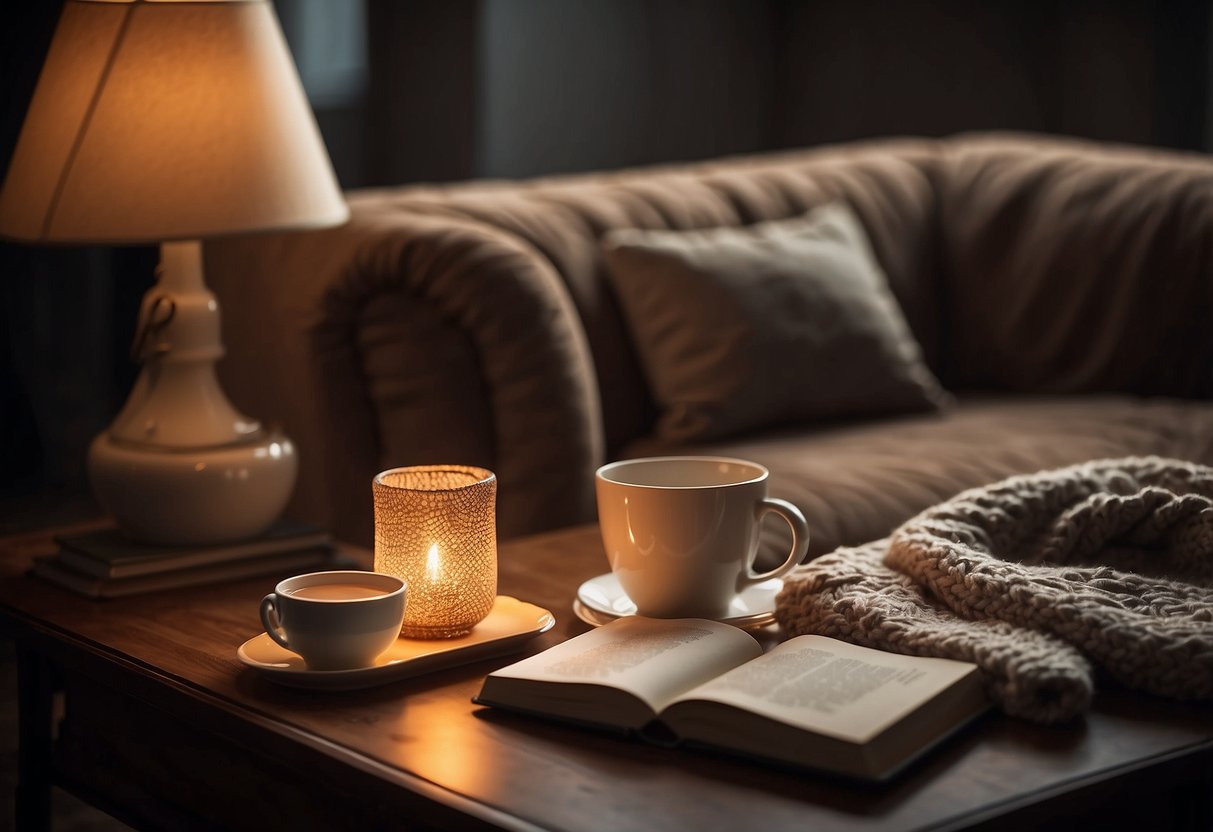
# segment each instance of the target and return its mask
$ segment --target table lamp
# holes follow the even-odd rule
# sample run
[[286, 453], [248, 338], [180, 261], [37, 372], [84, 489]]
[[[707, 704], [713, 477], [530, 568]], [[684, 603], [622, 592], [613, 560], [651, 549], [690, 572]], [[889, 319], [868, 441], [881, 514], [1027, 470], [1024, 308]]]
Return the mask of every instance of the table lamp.
[[0, 234], [22, 240], [56, 243], [161, 244], [158, 280], [143, 299], [133, 353], [143, 366], [129, 398], [111, 426], [89, 447], [89, 476], [97, 499], [130, 537], [146, 542], [183, 545], [215, 544], [255, 536], [274, 523], [290, 496], [298, 464], [290, 440], [236, 411], [218, 384], [213, 364], [223, 355], [218, 304], [204, 282], [200, 238], [273, 230], [319, 228], [345, 222], [348, 211], [269, 0], [68, 0], [63, 9], [0, 195]]

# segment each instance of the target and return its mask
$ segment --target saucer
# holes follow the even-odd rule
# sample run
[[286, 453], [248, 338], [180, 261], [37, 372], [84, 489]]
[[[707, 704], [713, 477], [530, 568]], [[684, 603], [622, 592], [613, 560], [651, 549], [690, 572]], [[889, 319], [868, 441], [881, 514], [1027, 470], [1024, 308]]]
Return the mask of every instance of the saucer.
[[[636, 605], [624, 592], [614, 573], [607, 573], [586, 581], [579, 587], [574, 604], [574, 612], [581, 620], [594, 626], [600, 626], [618, 618], [637, 614]], [[746, 588], [731, 601], [727, 615], [715, 620], [747, 630], [761, 629], [775, 622], [775, 596], [783, 585], [782, 579], [776, 578]]]
[[400, 637], [372, 666], [345, 670], [314, 671], [308, 669], [301, 657], [277, 644], [264, 632], [239, 646], [237, 654], [240, 661], [276, 683], [295, 687], [326, 690], [355, 690], [404, 679], [515, 651], [531, 639], [551, 629], [556, 622], [552, 612], [508, 596], [498, 596], [489, 615], [466, 636], [449, 639], [411, 639]]

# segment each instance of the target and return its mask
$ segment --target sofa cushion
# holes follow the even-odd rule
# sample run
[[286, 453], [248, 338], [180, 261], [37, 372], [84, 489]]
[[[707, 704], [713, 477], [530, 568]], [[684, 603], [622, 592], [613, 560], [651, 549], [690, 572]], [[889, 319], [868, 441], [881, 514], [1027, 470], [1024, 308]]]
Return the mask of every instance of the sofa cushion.
[[[909, 517], [963, 490], [1009, 477], [1096, 459], [1151, 454], [1213, 464], [1213, 402], [1105, 396], [1044, 397], [1021, 395], [962, 399], [945, 412], [755, 436], [733, 442], [698, 444], [690, 448], [656, 440], [635, 443], [628, 448], [629, 457], [670, 453], [701, 453], [740, 457], [763, 464], [771, 470], [772, 495], [792, 501], [804, 511], [811, 527], [810, 556], [820, 555], [840, 545], [856, 545], [885, 536]], [[765, 551], [787, 552], [785, 524], [775, 522], [764, 526]]]
[[686, 232], [621, 230], [606, 235], [604, 245], [608, 271], [660, 412], [656, 431], [666, 439], [685, 441], [718, 438], [774, 425], [847, 416], [920, 411], [944, 405], [947, 397], [930, 371], [876, 260], [860, 221], [844, 202], [832, 202], [791, 220]]

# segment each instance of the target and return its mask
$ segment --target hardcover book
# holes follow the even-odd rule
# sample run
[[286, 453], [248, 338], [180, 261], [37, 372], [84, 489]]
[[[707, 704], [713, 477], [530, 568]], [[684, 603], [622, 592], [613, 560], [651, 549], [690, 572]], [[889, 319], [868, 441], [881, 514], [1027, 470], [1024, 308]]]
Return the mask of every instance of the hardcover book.
[[132, 540], [114, 527], [73, 534], [60, 535], [55, 538], [60, 547], [59, 563], [75, 571], [98, 578], [126, 578], [167, 572], [329, 546], [332, 542], [330, 533], [317, 527], [284, 519], [275, 524], [269, 531], [255, 538], [226, 544], [191, 547], [149, 544]]
[[700, 619], [660, 620], [628, 616], [489, 674], [474, 702], [634, 734], [653, 742], [703, 747], [787, 765], [825, 770], [861, 779], [883, 780], [887, 778], [989, 707], [976, 664], [887, 653], [820, 636], [795, 637], [766, 652], [752, 636], [732, 626]]
[[30, 573], [50, 582], [91, 598], [115, 598], [163, 590], [266, 575], [280, 575], [284, 577], [295, 573], [352, 568], [334, 548], [325, 546], [188, 568], [117, 578], [103, 578], [78, 571], [62, 561], [61, 555], [52, 555], [36, 559]]

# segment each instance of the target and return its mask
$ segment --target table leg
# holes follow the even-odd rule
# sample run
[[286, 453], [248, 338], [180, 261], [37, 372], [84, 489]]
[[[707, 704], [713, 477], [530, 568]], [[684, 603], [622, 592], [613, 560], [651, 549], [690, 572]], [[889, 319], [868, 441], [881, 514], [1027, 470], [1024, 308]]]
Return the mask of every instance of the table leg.
[[56, 687], [53, 668], [44, 656], [18, 643], [17, 648], [18, 694], [18, 768], [15, 800], [16, 824], [18, 829], [39, 832], [50, 829], [50, 803], [52, 780], [52, 759], [54, 735], [53, 706]]

